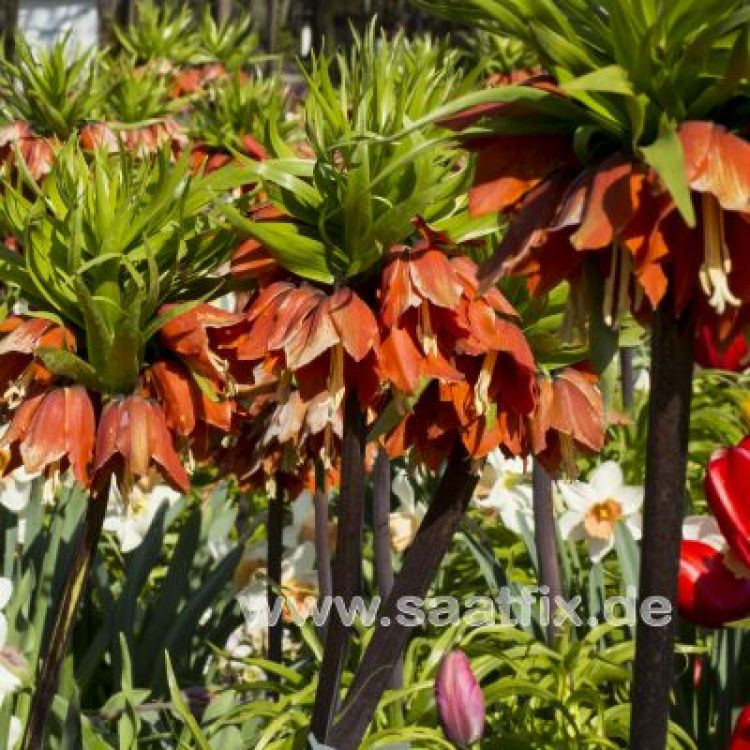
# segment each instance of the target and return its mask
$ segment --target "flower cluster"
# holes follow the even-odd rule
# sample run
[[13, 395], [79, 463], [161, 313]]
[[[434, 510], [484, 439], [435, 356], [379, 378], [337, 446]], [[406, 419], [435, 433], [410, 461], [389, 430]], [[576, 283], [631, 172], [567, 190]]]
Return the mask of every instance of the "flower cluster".
[[249, 327], [232, 342], [237, 359], [253, 370], [255, 392], [265, 391], [265, 401], [255, 402], [256, 415], [267, 423], [249, 439], [276, 450], [291, 439], [304, 457], [303, 442], [314, 439], [309, 456], [323, 455], [327, 464], [335, 463], [343, 402], [352, 393], [373, 425], [389, 411], [396, 416], [385, 433], [384, 444], [393, 457], [412, 447], [426, 464], [437, 467], [458, 437], [472, 456], [480, 459], [499, 446], [514, 455], [529, 449], [527, 420], [537, 405], [538, 390], [535, 359], [518, 323], [517, 313], [497, 289], [479, 294], [476, 264], [420, 222], [423, 237], [411, 246], [394, 246], [384, 258], [378, 286], [369, 281], [329, 288], [279, 273], [272, 263], [253, 264], [263, 247], [257, 243], [243, 254], [243, 265], [261, 269], [265, 282], [250, 299], [245, 312]]
[[231, 430], [235, 408], [230, 362], [231, 348], [219, 352], [222, 335], [228, 328], [242, 324], [242, 318], [209, 305], [200, 305], [172, 317], [160, 332], [161, 355], [143, 371], [139, 386], [134, 393], [119, 395], [100, 395], [53, 373], [43, 364], [42, 357], [49, 351], [73, 352], [80, 348], [74, 332], [42, 318], [14, 316], [3, 322], [4, 339], [0, 340], [0, 364], [2, 400], [11, 421], [0, 443], [9, 450], [6, 474], [22, 467], [27, 473], [53, 475], [70, 468], [80, 484], [97, 486], [114, 474], [127, 496], [138, 478], [149, 479], [154, 469], [175, 489], [186, 492], [190, 481], [177, 451], [176, 439], [185, 439], [200, 457], [207, 454], [213, 434], [223, 434]]
[[[604, 279], [603, 319], [613, 326], [628, 310], [643, 316], [659, 305], [671, 284], [676, 315], [682, 314], [694, 299], [701, 299], [703, 319], [721, 323], [722, 337], [728, 336], [741, 321], [740, 307], [750, 300], [750, 269], [741, 250], [747, 241], [750, 200], [750, 145], [744, 138], [711, 121], [687, 121], [677, 131], [684, 159], [684, 175], [696, 220], [693, 226], [684, 218], [685, 206], [680, 206], [654, 169], [622, 149], [582, 164], [575, 152], [573, 140], [567, 135], [504, 135], [470, 141], [469, 146], [479, 151], [474, 184], [470, 194], [471, 211], [477, 215], [500, 211], [510, 219], [509, 228], [496, 254], [484, 268], [483, 281], [489, 283], [506, 274], [526, 276], [532, 293], [542, 294], [564, 280], [579, 281], [584, 260], [591, 257], [598, 265]], [[519, 113], [501, 105], [478, 107], [445, 124], [461, 129], [485, 117], [495, 119]], [[540, 87], [533, 79], [528, 85]]]

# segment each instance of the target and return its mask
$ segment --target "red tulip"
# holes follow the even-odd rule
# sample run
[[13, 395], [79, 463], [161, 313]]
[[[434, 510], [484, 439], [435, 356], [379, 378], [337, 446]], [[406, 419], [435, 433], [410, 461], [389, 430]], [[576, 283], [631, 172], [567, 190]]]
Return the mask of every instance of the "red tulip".
[[750, 569], [750, 504], [748, 500], [750, 496], [750, 437], [746, 437], [738, 446], [720, 450], [715, 453], [709, 462], [704, 482], [707, 499], [722, 532], [729, 546], [742, 564]]
[[123, 398], [117, 398], [109, 402], [103, 411], [97, 432], [93, 473], [96, 482], [105, 482], [114, 472], [122, 486], [127, 487], [135, 477], [149, 476], [151, 465], [155, 464], [169, 483], [181, 492], [188, 492], [190, 481], [175, 449], [162, 407], [138, 394]]
[[736, 722], [733, 735], [730, 741], [729, 750], [750, 750], [750, 706], [746, 706], [741, 712]]
[[704, 324], [699, 327], [694, 354], [696, 363], [703, 367], [726, 370], [732, 372], [743, 372], [750, 363], [750, 348], [744, 335], [738, 333], [727, 342], [721, 342], [717, 334], [716, 326]]
[[462, 747], [466, 747], [478, 741], [483, 734], [485, 721], [485, 706], [483, 693], [473, 672], [466, 654], [460, 650], [453, 650], [445, 656], [440, 666], [435, 685], [436, 702], [444, 732], [450, 741]]
[[719, 628], [731, 622], [750, 617], [750, 579], [740, 577], [725, 564], [725, 553], [703, 542], [685, 539], [682, 544], [679, 573], [678, 600], [678, 609], [683, 619], [697, 626], [708, 628]]
[[70, 465], [76, 478], [81, 484], [88, 485], [89, 481], [88, 469], [92, 458], [94, 444], [95, 418], [93, 406], [85, 389], [79, 385], [60, 388], [55, 388], [25, 400], [15, 412], [9, 428], [0, 442], [0, 446], [8, 446], [13, 454], [7, 470], [12, 470], [22, 462], [28, 473], [35, 474], [61, 462], [63, 468]]

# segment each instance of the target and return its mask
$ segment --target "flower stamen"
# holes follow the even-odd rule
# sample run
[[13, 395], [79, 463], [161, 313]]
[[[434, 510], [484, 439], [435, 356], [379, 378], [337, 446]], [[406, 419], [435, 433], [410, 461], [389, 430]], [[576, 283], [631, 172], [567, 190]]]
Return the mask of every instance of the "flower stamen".
[[723, 314], [728, 306], [739, 307], [742, 302], [730, 291], [728, 276], [732, 269], [731, 260], [725, 238], [724, 213], [717, 199], [712, 195], [705, 193], [701, 196], [703, 219], [704, 243], [704, 262], [699, 271], [699, 279], [704, 292], [709, 298], [709, 303], [719, 315]]

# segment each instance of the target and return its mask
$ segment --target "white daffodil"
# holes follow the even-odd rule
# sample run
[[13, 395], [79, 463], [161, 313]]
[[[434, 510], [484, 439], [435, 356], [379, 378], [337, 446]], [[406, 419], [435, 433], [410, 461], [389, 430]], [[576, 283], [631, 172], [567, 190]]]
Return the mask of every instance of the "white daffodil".
[[[296, 549], [285, 554], [282, 560], [281, 587], [283, 597], [280, 614], [284, 621], [289, 622], [306, 619], [317, 602], [318, 596], [318, 579], [314, 568], [315, 554], [313, 545], [308, 542], [299, 545]], [[256, 557], [257, 566], [254, 572], [258, 574], [236, 595], [246, 621], [241, 634], [236, 634], [233, 642], [235, 646], [240, 642], [250, 648], [242, 651], [245, 656], [262, 653], [267, 647], [267, 637], [271, 614], [268, 609], [265, 558]]]
[[170, 507], [180, 499], [180, 493], [165, 484], [157, 484], [150, 487], [137, 483], [133, 488], [128, 499], [123, 498], [117, 484], [113, 481], [111, 487], [108, 507], [104, 523], [104, 530], [115, 534], [120, 544], [123, 554], [132, 551], [142, 543], [155, 517], [162, 506], [166, 505]]
[[33, 482], [40, 474], [29, 474], [22, 465], [7, 476], [0, 479], [0, 504], [14, 513], [18, 513], [24, 510], [27, 506], [30, 500], [32, 490]]
[[607, 461], [596, 468], [591, 474], [588, 481], [559, 482], [558, 486], [564, 503], [567, 509], [558, 521], [562, 538], [570, 541], [587, 540], [590, 556], [593, 562], [599, 562], [613, 549], [616, 525], [623, 522], [635, 539], [640, 539], [642, 530], [640, 510], [643, 502], [643, 487], [625, 485], [620, 465], [613, 461]]
[[475, 503], [482, 511], [499, 516], [504, 526], [519, 535], [523, 529], [533, 529], [533, 492], [525, 462], [519, 458], [506, 458], [499, 449], [491, 452], [488, 456], [474, 496]]
[[[0, 611], [0, 704], [4, 700], [5, 696], [16, 691], [21, 684], [21, 680], [18, 674], [24, 667], [23, 658], [13, 649], [6, 646], [8, 624], [5, 615]], [[13, 590], [12, 580], [0, 576], [0, 610], [4, 609], [10, 600]]]
[[389, 526], [392, 549], [396, 552], [403, 552], [411, 543], [415, 537], [426, 511], [425, 507], [416, 501], [413, 487], [404, 471], [398, 471], [395, 476], [392, 483], [392, 491], [399, 500], [399, 509], [389, 514]]

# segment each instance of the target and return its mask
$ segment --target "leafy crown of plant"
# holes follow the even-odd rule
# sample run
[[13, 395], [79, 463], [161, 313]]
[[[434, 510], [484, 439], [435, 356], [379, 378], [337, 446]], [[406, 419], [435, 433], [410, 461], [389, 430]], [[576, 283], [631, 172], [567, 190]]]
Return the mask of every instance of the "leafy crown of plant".
[[54, 135], [65, 140], [81, 122], [96, 116], [106, 92], [98, 73], [102, 57], [92, 50], [82, 51], [72, 49], [68, 34], [48, 48], [31, 47], [20, 33], [15, 40], [15, 61], [4, 55], [0, 56], [0, 111], [6, 120], [24, 120], [43, 135]]
[[466, 173], [458, 167], [456, 152], [440, 146], [446, 137], [436, 128], [396, 137], [413, 123], [470, 85], [470, 78], [460, 66], [460, 54], [431, 41], [411, 42], [401, 34], [390, 40], [378, 37], [373, 24], [363, 36], [356, 35], [349, 55], [314, 56], [308, 79], [309, 91], [306, 107], [306, 131], [315, 155], [315, 162], [298, 157], [276, 137], [273, 150], [280, 158], [249, 166], [250, 171], [267, 182], [272, 197], [295, 221], [266, 223], [248, 221], [229, 208], [230, 218], [247, 233], [258, 238], [285, 268], [304, 278], [326, 283], [359, 275], [374, 267], [393, 244], [407, 240], [413, 232], [412, 217], [422, 214], [428, 221], [449, 211], [466, 186]]
[[119, 44], [142, 64], [158, 60], [168, 60], [176, 63], [187, 62], [195, 53], [195, 37], [190, 32], [192, 24], [192, 14], [188, 5], [171, 2], [157, 5], [153, 0], [137, 0], [133, 20], [125, 26], [114, 25], [113, 29]]
[[169, 82], [163, 74], [147, 66], [136, 68], [135, 60], [125, 55], [108, 61], [103, 73], [108, 82], [106, 98], [102, 107], [104, 118], [124, 123], [138, 123], [153, 119], [162, 118], [176, 113], [185, 102], [169, 97]]
[[[97, 153], [90, 164], [74, 141], [62, 148], [50, 173], [40, 188], [29, 178], [16, 187], [5, 181], [6, 195], [0, 207], [0, 225], [20, 240], [21, 252], [0, 251], [0, 279], [19, 290], [39, 316], [48, 317], [85, 334], [85, 358], [68, 351], [49, 351], [42, 356], [49, 369], [107, 394], [132, 391], [144, 361], [147, 343], [169, 319], [217, 293], [223, 282], [217, 271], [232, 249], [232, 236], [213, 219], [211, 208], [219, 192], [238, 185], [236, 170], [226, 169], [209, 176], [191, 176], [188, 156], [173, 164], [165, 151], [152, 162], [132, 159], [125, 153], [113, 156]], [[178, 303], [166, 317], [157, 312], [165, 303]]]
[[209, 84], [208, 95], [196, 99], [191, 120], [191, 132], [195, 137], [213, 147], [241, 149], [241, 136], [248, 134], [269, 146], [271, 139], [270, 128], [275, 129], [274, 141], [282, 138], [285, 142], [290, 131], [297, 126], [295, 121], [286, 119], [286, 94], [283, 81], [278, 77], [245, 77], [236, 71], [230, 78], [223, 77], [214, 84]]
[[[524, 102], [526, 113], [520, 115], [526, 132], [534, 132], [534, 119], [528, 117], [529, 109], [539, 111], [539, 132], [574, 132], [577, 153], [584, 162], [623, 147], [641, 158], [659, 173], [688, 223], [694, 223], [694, 214], [684, 173], [682, 148], [675, 132], [680, 122], [710, 118], [732, 127], [747, 109], [750, 62], [750, 9], [743, 0], [603, 0], [597, 3], [582, 0], [482, 0], [415, 0], [421, 8], [519, 39], [538, 56], [543, 68], [555, 76], [562, 92], [510, 88], [503, 93], [495, 92], [496, 100]], [[510, 112], [501, 126], [507, 133], [514, 119]]]
[[262, 59], [258, 54], [260, 43], [260, 36], [253, 28], [253, 19], [249, 13], [244, 13], [239, 17], [227, 19], [221, 22], [215, 20], [209, 5], [206, 5], [198, 25], [194, 32], [196, 39], [196, 52], [192, 62], [196, 64], [218, 62], [223, 63], [229, 70], [238, 70]]

